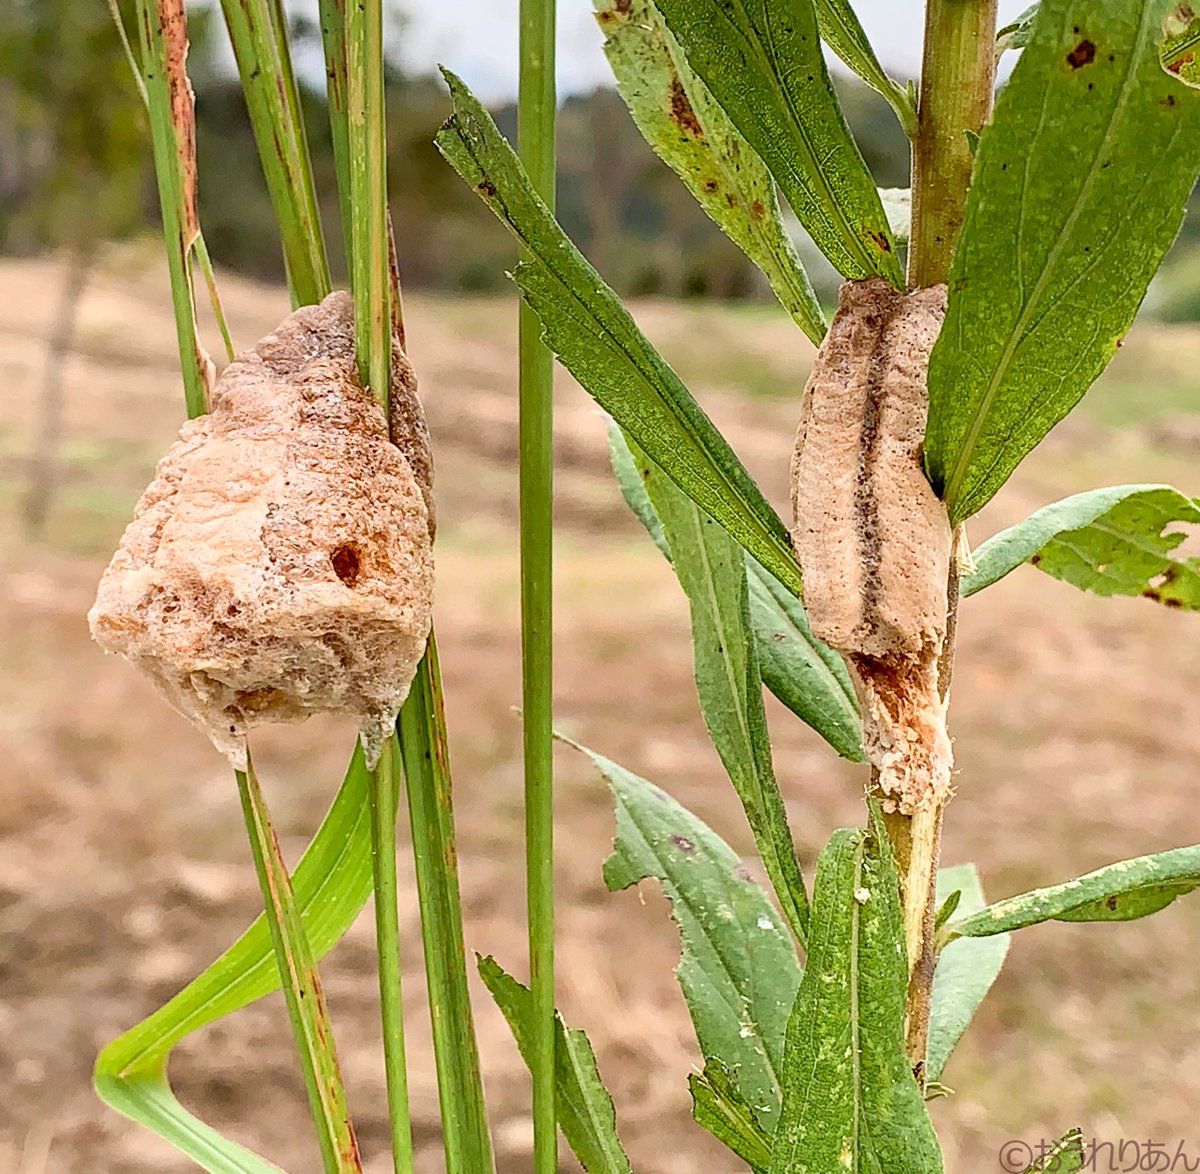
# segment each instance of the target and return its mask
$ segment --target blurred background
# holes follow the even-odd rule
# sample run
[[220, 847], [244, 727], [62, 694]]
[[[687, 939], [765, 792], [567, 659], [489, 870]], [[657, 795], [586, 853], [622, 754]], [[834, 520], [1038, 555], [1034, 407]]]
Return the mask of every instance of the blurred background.
[[[183, 412], [146, 124], [106, 7], [100, 0], [0, 0], [0, 1001], [0, 1170], [28, 1173], [184, 1171], [172, 1150], [100, 1106], [89, 1085], [96, 1049], [173, 994], [251, 920], [259, 902], [234, 788], [221, 759], [125, 665], [91, 644], [84, 618], [103, 566]], [[491, 101], [503, 130], [514, 126], [515, 4], [409, 2], [391, 10], [390, 179], [411, 346], [435, 440], [439, 506], [437, 621], [446, 676], [469, 946], [523, 973], [516, 520], [515, 299], [503, 272], [515, 261], [509, 239], [430, 146], [448, 104], [433, 63], [443, 59]], [[1137, 600], [1100, 600], [1023, 568], [964, 607], [952, 714], [959, 771], [943, 861], [976, 860], [993, 899], [1129, 856], [1199, 839], [1196, 620]], [[1054, 1138], [1075, 1124], [1099, 1139], [1188, 1140], [1200, 1160], [1199, 899], [1191, 897], [1143, 923], [1027, 929], [945, 1077], [956, 1093], [931, 1105], [951, 1171], [993, 1170], [1005, 1140]], [[606, 76], [591, 15], [584, 4], [563, 7], [559, 206], [564, 226], [617, 289], [781, 510], [800, 392], [813, 354], [753, 270], [642, 142]], [[624, 508], [607, 468], [603, 423], [587, 396], [558, 373], [557, 716], [563, 730], [665, 787], [746, 852], [752, 843], [696, 710], [685, 603], [669, 569]], [[735, 1162], [690, 1121], [686, 1076], [699, 1057], [673, 977], [678, 941], [657, 888], [608, 895], [599, 875], [612, 836], [608, 792], [576, 755], [559, 757], [560, 1006], [592, 1036], [635, 1167], [644, 1174], [735, 1170]], [[1200, 218], [1192, 215], [1112, 368], [970, 528], [975, 543], [1048, 501], [1098, 484], [1157, 480], [1200, 489]], [[200, 212], [236, 344], [247, 347], [288, 312], [275, 228], [218, 11], [195, 6], [190, 67], [197, 98]], [[282, 1002], [271, 997], [191, 1038], [176, 1050], [171, 1072], [180, 1095], [210, 1121], [297, 1174], [318, 1170]], [[322, 967], [368, 1169], [385, 1169], [386, 1126], [369, 910]], [[346, 726], [318, 719], [264, 733], [255, 751], [287, 852], [295, 859], [333, 795], [354, 736]], [[807, 870], [832, 826], [858, 821], [862, 775], [771, 702], [776, 764]], [[530, 1166], [527, 1078], [503, 1022], [480, 989], [477, 1012], [500, 1168], [514, 1174]], [[411, 1081], [420, 1169], [442, 1168], [414, 898], [402, 893]], [[290, 5], [313, 159], [331, 247], [339, 240], [314, 4]], [[907, 145], [882, 99], [838, 74], [848, 118], [880, 186], [907, 186]], [[920, 4], [874, 0], [861, 10], [886, 66], [909, 76], [919, 63]], [[834, 299], [833, 274], [812, 263], [821, 298]]]

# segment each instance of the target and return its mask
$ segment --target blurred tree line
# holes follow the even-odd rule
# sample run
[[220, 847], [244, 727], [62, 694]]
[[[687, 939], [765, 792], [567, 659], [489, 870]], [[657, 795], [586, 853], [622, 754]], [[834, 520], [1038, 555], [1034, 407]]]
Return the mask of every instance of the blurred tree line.
[[[47, 248], [67, 249], [83, 273], [97, 243], [155, 228], [157, 213], [146, 122], [119, 38], [104, 0], [0, 0], [0, 252], [28, 253]], [[770, 295], [757, 271], [699, 210], [684, 188], [644, 143], [614, 89], [566, 98], [559, 123], [559, 215], [566, 229], [620, 293], [734, 298]], [[478, 291], [502, 288], [515, 257], [511, 239], [436, 153], [431, 140], [450, 107], [439, 77], [407, 72], [393, 61], [387, 76], [390, 190], [404, 280], [412, 286], [443, 290]], [[240, 88], [220, 42], [225, 33], [216, 6], [192, 11], [189, 65], [197, 100], [200, 214], [211, 253], [222, 265], [263, 279], [283, 280], [277, 237]], [[856, 81], [837, 79], [849, 122], [880, 187], [907, 187], [908, 145], [885, 102]], [[320, 74], [314, 70], [302, 93], [315, 178], [335, 267], [340, 265], [333, 161]], [[1200, 249], [1178, 249], [1155, 297], [1160, 314], [1200, 318]], [[319, 29], [299, 18], [291, 30], [298, 62], [320, 62]], [[506, 134], [516, 127], [512, 105], [494, 111]], [[1184, 240], [1194, 245], [1200, 226], [1190, 217]], [[128, 19], [132, 0], [118, 0]]]
[[[97, 243], [155, 228], [157, 213], [146, 122], [121, 43], [103, 0], [1, 0], [0, 5], [0, 252], [25, 253], [60, 247], [88, 256]], [[727, 297], [770, 296], [756, 269], [706, 218], [676, 178], [647, 148], [615, 90], [600, 89], [564, 100], [559, 127], [559, 214], [568, 232], [621, 293]], [[502, 289], [515, 257], [511, 239], [436, 153], [431, 140], [450, 108], [440, 77], [409, 73], [393, 62], [387, 74], [390, 191], [404, 279], [408, 285], [444, 290]], [[189, 68], [196, 94], [200, 214], [210, 252], [224, 266], [270, 281], [284, 278], [276, 233], [239, 84], [218, 39], [225, 36], [218, 11], [202, 6], [191, 14]], [[906, 185], [908, 145], [885, 104], [863, 86], [840, 82], [851, 123], [881, 186]], [[308, 84], [302, 94], [316, 184], [331, 250], [340, 242], [332, 151], [322, 89]], [[291, 29], [297, 61], [320, 61], [319, 29], [299, 18]], [[515, 107], [509, 105], [494, 111], [506, 134], [515, 129]]]

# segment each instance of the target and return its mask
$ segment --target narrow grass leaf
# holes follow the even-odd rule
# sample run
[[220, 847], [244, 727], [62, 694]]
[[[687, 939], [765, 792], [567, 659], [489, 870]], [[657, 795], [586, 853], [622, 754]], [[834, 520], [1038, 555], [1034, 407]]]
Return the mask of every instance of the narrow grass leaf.
[[819, 857], [813, 898], [812, 929], [805, 971], [787, 1027], [783, 1112], [773, 1137], [770, 1174], [860, 1174], [941, 1174], [940, 1150], [904, 1050], [904, 1003], [907, 977], [902, 918], [895, 874], [883, 833], [843, 828], [835, 832]]
[[313, 954], [285, 864], [256, 775], [248, 757], [246, 771], [235, 772], [278, 969], [320, 1147], [327, 1174], [362, 1170], [356, 1138], [348, 1110], [328, 1013]]
[[950, 922], [946, 938], [989, 936], [1054, 919], [1065, 921], [1124, 921], [1143, 917], [1164, 908], [1180, 896], [1200, 886], [1200, 844], [1118, 862], [1061, 884], [1034, 890], [997, 902], [967, 917]]
[[451, 1174], [488, 1174], [494, 1167], [474, 1022], [468, 987], [452, 796], [452, 784], [440, 669], [436, 641], [432, 634], [398, 722], [411, 829], [427, 985], [447, 1172]]
[[702, 1072], [689, 1074], [689, 1087], [693, 1102], [692, 1113], [694, 1120], [729, 1148], [758, 1174], [764, 1174], [770, 1161], [771, 1138], [760, 1122], [755, 1111], [741, 1094], [734, 1075], [718, 1058], [707, 1058]]
[[1090, 1166], [1085, 1149], [1082, 1132], [1079, 1128], [1074, 1128], [1055, 1142], [1048, 1146], [1026, 1170], [1024, 1174], [1077, 1174]]
[[435, 140], [441, 152], [521, 242], [534, 259], [519, 265], [515, 277], [526, 299], [542, 319], [547, 344], [584, 387], [685, 492], [794, 593], [800, 594], [800, 575], [784, 526], [729, 446], [675, 374], [642, 335], [619, 300], [568, 239], [531, 186], [524, 169], [481, 104], [455, 75], [443, 70], [454, 101], [454, 112]]
[[[565, 1138], [587, 1174], [630, 1174], [631, 1168], [617, 1134], [613, 1103], [600, 1078], [591, 1044], [582, 1030], [566, 1028], [560, 1015], [556, 1011], [554, 1064], [558, 1124]], [[508, 974], [490, 956], [478, 959], [480, 975], [509, 1024], [523, 1057], [529, 1063], [535, 1036], [535, 1009], [531, 991]]]
[[874, 184], [851, 135], [830, 82], [822, 52], [813, 0], [657, 0], [657, 5], [688, 62], [739, 131], [764, 161], [801, 223], [835, 268], [849, 279], [878, 273], [902, 287], [903, 277]]
[[782, 222], [772, 175], [690, 67], [651, 0], [594, 0], [596, 16], [605, 38], [605, 51], [619, 91], [640, 131], [657, 154], [678, 174], [707, 215], [764, 272], [781, 303], [809, 338], [819, 344], [826, 330], [823, 313]]
[[745, 811], [759, 853], [785, 917], [803, 947], [807, 930], [808, 903], [783, 802], [774, 774], [763, 703], [756, 644], [751, 628], [745, 554], [741, 547], [706, 515], [636, 448], [630, 447], [637, 468], [647, 470], [643, 480], [671, 553], [671, 562], [689, 603], [695, 677], [702, 714], [712, 740]]
[[1162, 46], [1161, 55], [1164, 67], [1193, 85], [1200, 84], [1200, 64], [1197, 60], [1197, 53], [1200, 49], [1200, 17], [1194, 16], [1191, 7], [1185, 4], [1179, 4], [1167, 15], [1166, 26], [1167, 35]]
[[975, 569], [963, 579], [963, 595], [970, 595], [996, 581], [1027, 560], [1042, 571], [1082, 589], [1106, 596], [1123, 595], [1141, 596], [1175, 609], [1200, 610], [1200, 557], [1175, 557], [1174, 550], [1188, 538], [1184, 530], [1171, 528], [1176, 524], [1200, 524], [1200, 502], [1166, 485], [1124, 485], [1080, 493], [1040, 509], [1021, 522], [989, 539], [975, 551]]
[[859, 78], [878, 92], [889, 102], [906, 134], [910, 139], [916, 134], [917, 114], [914, 93], [910, 88], [902, 85], [887, 75], [878, 60], [862, 25], [848, 0], [815, 0], [815, 7], [821, 38]]
[[[801, 602], [749, 554], [745, 555], [751, 626], [754, 634], [762, 681], [782, 703], [830, 743], [839, 754], [854, 761], [863, 761], [857, 703], [842, 658], [812, 636]], [[611, 463], [623, 497], [668, 561], [672, 557], [660, 520], [647, 492], [646, 482], [656, 468], [647, 460], [639, 465], [622, 430], [610, 420], [608, 432]]]
[[1116, 0], [1099, 6], [1078, 0], [1043, 0], [1034, 32], [981, 135], [963, 226], [952, 265], [947, 317], [928, 364], [929, 410], [925, 450], [928, 471], [955, 524], [981, 509], [1026, 455], [1075, 404], [1115, 353], [1167, 248], [1179, 230], [1185, 202], [1200, 169], [1200, 93], [1167, 74], [1160, 65], [1158, 45], [1170, 0]]
[[[94, 1076], [95, 1088], [106, 1103], [162, 1136], [205, 1169], [223, 1174], [258, 1174], [279, 1169], [217, 1133], [184, 1108], [172, 1094], [166, 1078], [168, 1054], [174, 1045], [187, 1035], [280, 987], [270, 933], [263, 913], [233, 945], [165, 1005], [105, 1047], [97, 1058]], [[371, 892], [370, 821], [367, 803], [368, 776], [360, 747], [356, 746], [346, 776], [325, 818], [301, 858], [292, 877], [293, 892], [315, 959], [327, 952], [351, 924]]]
[[196, 318], [191, 253], [199, 235], [196, 199], [195, 123], [192, 93], [185, 66], [188, 43], [183, 0], [138, 0], [137, 17], [141, 58], [140, 81], [147, 101], [155, 166], [186, 407], [190, 419], [206, 412], [213, 365], [200, 339]]
[[284, 27], [282, 6], [270, 0], [222, 0], [222, 8], [234, 53], [266, 183], [281, 236], [285, 266], [295, 306], [319, 302], [330, 292], [328, 269], [304, 125]]
[[[925, 1081], [939, 1081], [949, 1057], [1002, 968], [1009, 946], [1009, 935], [1003, 934], [981, 939], [959, 939], [942, 948], [937, 960], [931, 998], [925, 1069]], [[978, 874], [973, 863], [939, 869], [937, 880], [937, 899], [939, 906], [955, 892], [959, 894], [954, 910], [967, 916], [983, 908], [985, 903]]]
[[749, 877], [732, 849], [703, 823], [662, 790], [583, 746], [575, 747], [590, 757], [610, 785], [615, 800], [616, 830], [613, 852], [604, 863], [604, 882], [613, 892], [648, 878], [658, 879], [669, 901], [682, 938], [682, 956], [676, 971], [704, 1058], [716, 1057], [737, 1072], [742, 1093], [768, 1130], [779, 1115], [784, 1030], [802, 969], [786, 928], [763, 890]]

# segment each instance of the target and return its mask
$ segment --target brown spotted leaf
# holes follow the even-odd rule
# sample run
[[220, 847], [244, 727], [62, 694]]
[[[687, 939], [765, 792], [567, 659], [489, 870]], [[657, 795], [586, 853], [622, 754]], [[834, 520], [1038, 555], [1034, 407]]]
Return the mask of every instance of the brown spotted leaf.
[[605, 36], [605, 51], [621, 94], [644, 137], [662, 159], [675, 170], [706, 213], [767, 276], [775, 293], [801, 329], [815, 342], [819, 342], [825, 330], [824, 316], [782, 223], [773, 180], [761, 158], [737, 130], [689, 65], [651, 0], [594, 0], [597, 20]]

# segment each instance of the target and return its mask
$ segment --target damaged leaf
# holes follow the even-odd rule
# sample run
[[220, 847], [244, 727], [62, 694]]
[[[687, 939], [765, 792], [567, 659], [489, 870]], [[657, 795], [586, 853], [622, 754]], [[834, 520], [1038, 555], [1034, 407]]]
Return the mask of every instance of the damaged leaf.
[[658, 7], [694, 69], [735, 126], [763, 159], [804, 228], [838, 271], [851, 279], [879, 273], [899, 288], [903, 277], [875, 186], [847, 126], [826, 69], [812, 0], [746, 0], [732, 5], [715, 0], [658, 0]]
[[993, 536], [975, 551], [975, 568], [961, 583], [964, 597], [993, 583], [1027, 560], [1041, 571], [1095, 594], [1141, 596], [1172, 608], [1200, 611], [1200, 557], [1177, 557], [1174, 552], [1188, 537], [1176, 524], [1200, 524], [1200, 502], [1166, 485], [1127, 485], [1094, 490], [1072, 496], [1038, 510], [1018, 524]]
[[766, 275], [781, 303], [810, 339], [819, 344], [825, 328], [823, 313], [781, 220], [774, 182], [767, 168], [690, 67], [651, 0], [594, 0], [597, 19], [605, 38], [605, 51], [620, 93], [643, 136], [661, 158], [678, 174], [706, 213]]
[[683, 951], [676, 973], [694, 1024], [702, 1056], [718, 1058], [737, 1074], [739, 1089], [768, 1130], [779, 1114], [785, 1026], [802, 970], [788, 931], [762, 889], [747, 874], [733, 850], [708, 827], [659, 788], [584, 747], [576, 747], [589, 756], [610, 784], [615, 802], [616, 828], [613, 852], [604, 863], [604, 880], [612, 892], [649, 878], [659, 879], [681, 933]]

